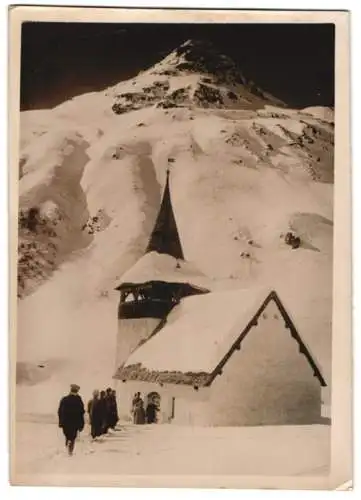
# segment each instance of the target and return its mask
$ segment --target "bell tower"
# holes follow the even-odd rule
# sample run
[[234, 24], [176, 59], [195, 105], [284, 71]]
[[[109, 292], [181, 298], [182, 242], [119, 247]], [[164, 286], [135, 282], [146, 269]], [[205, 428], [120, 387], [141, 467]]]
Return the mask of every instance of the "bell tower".
[[120, 293], [120, 299], [118, 309], [118, 324], [116, 366], [116, 370], [125, 362], [131, 353], [141, 344], [145, 342], [163, 326], [170, 311], [184, 297], [191, 295], [209, 293], [208, 289], [201, 286], [206, 278], [189, 263], [185, 261], [171, 200], [169, 177], [169, 171], [167, 171], [167, 177], [160, 208], [145, 254], [133, 267], [124, 274], [122, 283], [116, 288]]

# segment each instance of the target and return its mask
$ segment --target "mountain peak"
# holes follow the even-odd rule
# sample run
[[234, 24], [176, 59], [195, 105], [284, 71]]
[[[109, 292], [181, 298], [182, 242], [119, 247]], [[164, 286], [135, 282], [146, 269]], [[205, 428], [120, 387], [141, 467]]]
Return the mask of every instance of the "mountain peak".
[[115, 101], [112, 107], [114, 113], [120, 114], [146, 107], [153, 106], [164, 108], [185, 107], [240, 109], [262, 109], [266, 104], [284, 107], [284, 104], [273, 96], [259, 88], [252, 82], [245, 79], [235, 62], [228, 56], [220, 52], [210, 40], [196, 39], [189, 39], [176, 48], [163, 59], [147, 70], [139, 73], [137, 77], [113, 87], [113, 93]]
[[235, 83], [245, 84], [246, 82], [241, 72], [232, 59], [218, 50], [210, 40], [200, 39], [189, 39], [171, 52], [160, 64], [170, 66], [178, 72], [187, 72], [211, 75], [217, 79], [217, 83], [220, 83], [232, 80]]
[[215, 46], [214, 45], [210, 40], [202, 39], [189, 39], [187, 40], [181, 44], [177, 50], [181, 49], [185, 51], [188, 50], [188, 51], [200, 49], [207, 50], [216, 50]]

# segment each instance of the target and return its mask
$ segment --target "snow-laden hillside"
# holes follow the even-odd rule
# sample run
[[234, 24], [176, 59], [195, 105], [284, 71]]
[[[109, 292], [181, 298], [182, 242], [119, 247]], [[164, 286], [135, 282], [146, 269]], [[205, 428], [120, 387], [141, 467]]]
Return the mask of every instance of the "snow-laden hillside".
[[[210, 57], [208, 48], [201, 55], [199, 45], [188, 43], [151, 68], [132, 79], [101, 92], [81, 95], [49, 111], [21, 112], [19, 260], [18, 359], [18, 410], [25, 412], [51, 412], [68, 383], [77, 381], [86, 397], [94, 387], [110, 384], [114, 370], [117, 294], [114, 290], [124, 272], [143, 254], [159, 208], [167, 167], [171, 168], [170, 183], [172, 200], [185, 257], [211, 278], [214, 289], [266, 286], [277, 290], [286, 300], [297, 327], [321, 365], [326, 379], [330, 383], [333, 205], [333, 110], [326, 108], [290, 109], [240, 76], [227, 58]], [[291, 230], [301, 239], [301, 246], [294, 250], [284, 242], [284, 235]]]

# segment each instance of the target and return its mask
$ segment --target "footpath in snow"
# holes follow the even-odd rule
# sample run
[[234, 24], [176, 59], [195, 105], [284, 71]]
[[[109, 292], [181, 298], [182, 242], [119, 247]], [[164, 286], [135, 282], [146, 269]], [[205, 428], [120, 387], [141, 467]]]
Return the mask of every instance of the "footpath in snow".
[[79, 484], [88, 476], [90, 482], [95, 475], [103, 475], [106, 483], [107, 476], [152, 475], [220, 475], [319, 476], [328, 474], [330, 453], [329, 444], [330, 427], [321, 425], [308, 426], [256, 427], [184, 427], [173, 425], [120, 426], [114, 433], [103, 437], [99, 442], [91, 442], [87, 425], [76, 442], [75, 453], [71, 458], [67, 455], [61, 430], [53, 423], [17, 422], [16, 456], [16, 483], [29, 484], [65, 484]]

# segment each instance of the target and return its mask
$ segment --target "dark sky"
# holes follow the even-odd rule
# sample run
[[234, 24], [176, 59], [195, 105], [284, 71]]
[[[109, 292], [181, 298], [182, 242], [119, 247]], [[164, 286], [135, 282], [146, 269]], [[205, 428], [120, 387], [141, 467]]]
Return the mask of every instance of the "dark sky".
[[334, 106], [334, 24], [144, 24], [52, 23], [39, 23], [27, 22], [22, 27], [21, 100], [21, 109], [35, 109], [52, 107], [75, 95], [102, 89], [136, 75], [139, 71], [152, 65], [189, 38], [204, 39], [212, 41], [220, 51], [231, 57], [239, 66], [246, 77], [251, 79], [260, 87], [272, 93], [291, 106], [325, 105]]

